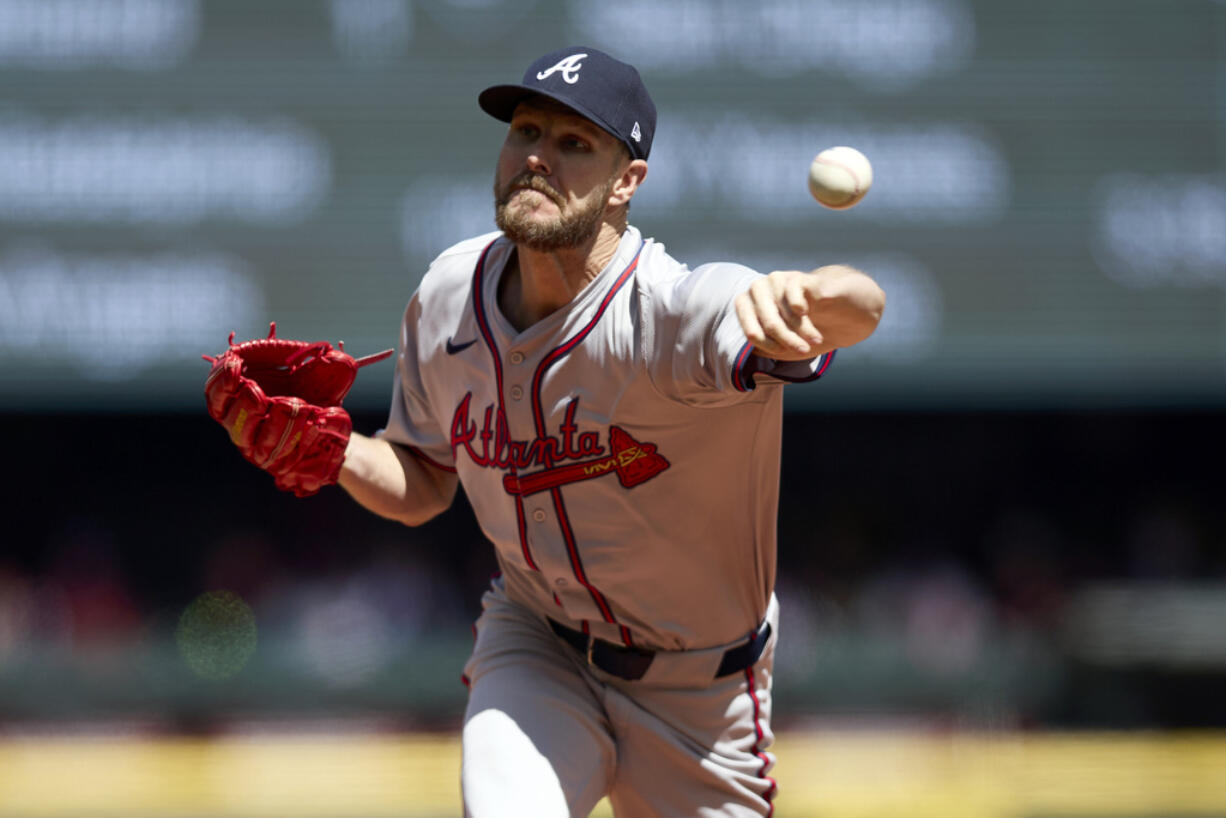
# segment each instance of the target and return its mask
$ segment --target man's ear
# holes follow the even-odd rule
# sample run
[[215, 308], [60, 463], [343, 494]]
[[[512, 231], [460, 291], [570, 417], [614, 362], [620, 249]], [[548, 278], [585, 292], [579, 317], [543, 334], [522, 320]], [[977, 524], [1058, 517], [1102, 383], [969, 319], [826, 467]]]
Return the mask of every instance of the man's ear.
[[615, 181], [609, 197], [608, 206], [615, 207], [628, 203], [647, 176], [648, 166], [646, 160], [636, 159], [630, 162]]

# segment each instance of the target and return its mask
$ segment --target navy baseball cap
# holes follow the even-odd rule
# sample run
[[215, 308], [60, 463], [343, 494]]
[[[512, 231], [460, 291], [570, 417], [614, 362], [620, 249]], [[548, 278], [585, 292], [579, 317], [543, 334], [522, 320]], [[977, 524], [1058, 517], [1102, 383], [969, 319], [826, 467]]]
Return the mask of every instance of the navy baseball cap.
[[532, 96], [540, 95], [554, 100], [574, 110], [626, 144], [633, 158], [648, 159], [656, 124], [656, 109], [637, 70], [632, 66], [591, 47], [577, 46], [556, 51], [539, 58], [530, 65], [520, 85], [495, 85], [484, 90], [478, 97], [480, 107], [495, 118], [509, 123], [517, 104]]

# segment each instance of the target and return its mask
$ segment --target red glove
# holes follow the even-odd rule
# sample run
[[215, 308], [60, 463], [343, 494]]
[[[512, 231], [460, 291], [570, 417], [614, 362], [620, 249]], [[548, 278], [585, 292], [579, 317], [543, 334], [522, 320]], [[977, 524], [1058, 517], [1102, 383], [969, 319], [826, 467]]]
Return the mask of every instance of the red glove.
[[275, 322], [271, 323], [268, 337], [235, 344], [231, 332], [228, 349], [218, 357], [202, 356], [213, 364], [204, 389], [209, 415], [223, 425], [244, 458], [273, 475], [277, 487], [305, 498], [323, 487], [337, 482], [352, 427], [350, 416], [340, 405], [353, 383], [359, 368], [390, 356], [392, 349], [356, 360], [343, 351], [343, 341], [335, 349], [327, 342], [312, 343], [275, 338]]

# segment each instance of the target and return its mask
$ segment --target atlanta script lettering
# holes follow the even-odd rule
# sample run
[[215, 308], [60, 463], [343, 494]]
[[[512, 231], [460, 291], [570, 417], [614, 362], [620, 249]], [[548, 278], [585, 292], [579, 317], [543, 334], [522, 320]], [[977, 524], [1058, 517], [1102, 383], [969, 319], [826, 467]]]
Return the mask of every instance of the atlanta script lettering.
[[580, 398], [573, 398], [568, 404], [557, 436], [550, 435], [530, 441], [515, 440], [511, 437], [504, 414], [491, 405], [485, 407], [481, 429], [470, 417], [471, 392], [461, 400], [454, 414], [451, 429], [451, 446], [456, 459], [462, 447], [475, 465], [488, 468], [521, 470], [535, 466], [548, 467], [558, 462], [602, 455], [607, 451], [596, 432], [579, 433], [574, 420]]
[[549, 435], [529, 441], [517, 441], [511, 437], [504, 414], [491, 405], [485, 408], [480, 429], [470, 415], [472, 393], [467, 393], [456, 408], [451, 427], [451, 447], [457, 462], [462, 449], [476, 466], [504, 470], [503, 485], [508, 494], [524, 496], [613, 473], [624, 488], [632, 488], [668, 469], [669, 463], [652, 443], [640, 443], [625, 430], [615, 425], [609, 426], [609, 449], [602, 445], [597, 432], [579, 432], [575, 422], [579, 398], [572, 399], [567, 405], [558, 435]]

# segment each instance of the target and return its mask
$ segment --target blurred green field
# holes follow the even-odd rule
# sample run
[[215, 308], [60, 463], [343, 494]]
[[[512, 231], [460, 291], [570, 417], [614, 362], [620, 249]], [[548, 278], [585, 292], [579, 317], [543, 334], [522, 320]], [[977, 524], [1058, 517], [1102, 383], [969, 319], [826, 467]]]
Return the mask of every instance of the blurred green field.
[[[783, 733], [777, 740], [777, 816], [1002, 818], [1226, 816], [1226, 732], [989, 734], [833, 730]], [[10, 738], [0, 741], [0, 817], [58, 816], [146, 818], [261, 818], [290, 815], [353, 818], [392, 816], [431, 818], [459, 815], [458, 784], [459, 746], [454, 737], [433, 735], [291, 736], [260, 735], [206, 739], [148, 739], [105, 736]], [[603, 803], [593, 816], [612, 815]]]

